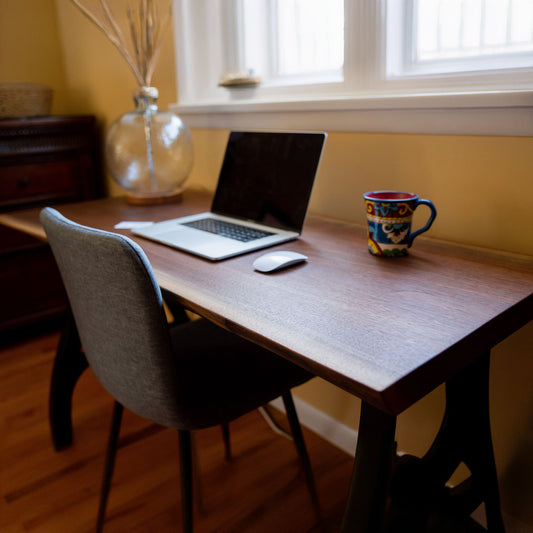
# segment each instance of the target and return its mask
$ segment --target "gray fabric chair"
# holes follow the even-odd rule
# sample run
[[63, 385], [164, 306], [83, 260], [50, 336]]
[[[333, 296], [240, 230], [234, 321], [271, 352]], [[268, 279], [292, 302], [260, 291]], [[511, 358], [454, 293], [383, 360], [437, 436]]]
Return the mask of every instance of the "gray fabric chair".
[[309, 380], [312, 375], [278, 356], [203, 319], [186, 322], [170, 328], [166, 322], [161, 292], [145, 254], [139, 246], [127, 237], [79, 225], [67, 219], [54, 209], [46, 208], [41, 211], [41, 221], [61, 273], [86, 357], [96, 377], [115, 400], [99, 509], [97, 531], [102, 531], [114, 464], [123, 406], [148, 420], [178, 430], [182, 494], [183, 530], [188, 533], [193, 531], [192, 471], [191, 431], [224, 424], [281, 396], [284, 401], [295, 444], [303, 466], [315, 510], [318, 505], [310, 464], [292, 399], [290, 389]]

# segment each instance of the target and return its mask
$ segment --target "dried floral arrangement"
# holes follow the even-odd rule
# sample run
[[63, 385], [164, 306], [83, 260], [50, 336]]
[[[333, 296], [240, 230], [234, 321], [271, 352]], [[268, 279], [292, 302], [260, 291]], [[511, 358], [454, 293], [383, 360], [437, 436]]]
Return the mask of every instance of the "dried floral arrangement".
[[[171, 0], [139, 0], [122, 2], [123, 6], [122, 16], [118, 17], [113, 13], [107, 0], [71, 0], [75, 5], [102, 31], [115, 46], [127, 62], [140, 86], [145, 87], [150, 86], [151, 80], [159, 54], [164, 33], [171, 21]], [[120, 2], [114, 0], [110, 2], [116, 7]], [[124, 36], [129, 34], [129, 38]]]

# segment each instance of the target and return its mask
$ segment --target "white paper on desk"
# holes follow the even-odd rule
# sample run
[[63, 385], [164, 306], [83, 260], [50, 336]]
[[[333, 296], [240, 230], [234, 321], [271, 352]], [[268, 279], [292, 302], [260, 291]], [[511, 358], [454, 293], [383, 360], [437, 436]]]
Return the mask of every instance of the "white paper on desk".
[[114, 226], [115, 229], [131, 229], [143, 227], [148, 226], [153, 224], [153, 222], [151, 221], [121, 221]]

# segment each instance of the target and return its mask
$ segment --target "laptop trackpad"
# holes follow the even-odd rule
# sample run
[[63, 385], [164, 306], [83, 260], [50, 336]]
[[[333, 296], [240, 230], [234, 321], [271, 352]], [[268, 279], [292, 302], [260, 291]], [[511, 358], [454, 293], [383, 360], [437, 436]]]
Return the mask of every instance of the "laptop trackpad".
[[171, 246], [196, 252], [202, 255], [216, 256], [224, 254], [230, 250], [235, 251], [240, 250], [243, 246], [240, 242], [214, 234], [182, 225], [183, 224], [176, 223], [173, 229], [169, 229], [169, 231], [158, 233], [152, 237]]

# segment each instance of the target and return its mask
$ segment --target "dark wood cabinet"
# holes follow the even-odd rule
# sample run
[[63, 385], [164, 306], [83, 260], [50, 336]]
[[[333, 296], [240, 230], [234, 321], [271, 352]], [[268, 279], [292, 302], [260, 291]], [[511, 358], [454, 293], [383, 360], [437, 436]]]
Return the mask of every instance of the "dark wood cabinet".
[[[6, 212], [28, 207], [95, 198], [103, 196], [103, 178], [100, 166], [100, 138], [95, 118], [88, 115], [11, 119], [0, 119], [0, 212]], [[61, 280], [49, 247], [42, 241], [0, 225], [0, 332], [14, 329], [63, 314], [66, 309], [66, 299]]]

